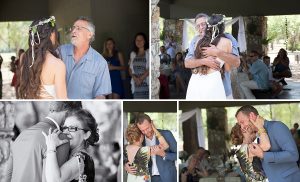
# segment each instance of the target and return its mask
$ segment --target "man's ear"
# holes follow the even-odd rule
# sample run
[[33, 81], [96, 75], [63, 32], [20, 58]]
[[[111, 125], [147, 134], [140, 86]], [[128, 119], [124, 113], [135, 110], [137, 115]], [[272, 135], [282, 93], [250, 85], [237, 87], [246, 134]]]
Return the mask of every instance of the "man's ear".
[[255, 113], [251, 112], [250, 111], [249, 117], [251, 121], [255, 121], [257, 117], [257, 115]]

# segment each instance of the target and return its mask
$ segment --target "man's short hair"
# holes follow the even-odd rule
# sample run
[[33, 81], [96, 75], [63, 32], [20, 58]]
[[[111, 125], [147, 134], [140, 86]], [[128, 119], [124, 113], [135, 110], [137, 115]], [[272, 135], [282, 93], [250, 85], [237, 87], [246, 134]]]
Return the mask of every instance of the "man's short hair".
[[263, 59], [270, 59], [270, 57], [268, 56], [264, 56]]
[[237, 110], [236, 114], [235, 115], [236, 118], [239, 113], [240, 112], [241, 112], [246, 115], [248, 115], [252, 112], [257, 115], [259, 115], [258, 111], [257, 110], [257, 109], [250, 105], [247, 105], [243, 106]]
[[210, 17], [206, 14], [204, 13], [200, 13], [198, 14], [197, 14], [195, 18], [195, 23], [196, 21], [196, 20], [203, 17], [208, 18]]
[[149, 115], [143, 113], [139, 113], [136, 117], [135, 122], [135, 124], [142, 124], [146, 119], [150, 124], [151, 122], [151, 117], [150, 119]]
[[66, 111], [77, 110], [82, 109], [82, 105], [81, 101], [54, 101], [56, 102], [51, 102], [50, 105], [50, 111], [60, 112], [61, 111]]
[[83, 16], [79, 16], [75, 21], [75, 22], [79, 20], [82, 20], [87, 22], [88, 23], [88, 27], [87, 27], [89, 31], [93, 34], [90, 40], [90, 44], [91, 43], [95, 40], [95, 26], [93, 22], [89, 17]]

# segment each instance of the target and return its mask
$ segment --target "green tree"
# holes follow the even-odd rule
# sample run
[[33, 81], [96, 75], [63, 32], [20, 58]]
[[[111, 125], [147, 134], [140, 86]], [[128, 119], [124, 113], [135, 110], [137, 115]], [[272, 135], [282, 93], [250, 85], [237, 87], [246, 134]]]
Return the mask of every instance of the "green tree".
[[27, 49], [28, 47], [28, 33], [29, 27], [31, 22], [26, 21], [24, 22], [4, 22], [0, 23], [0, 52], [17, 52], [19, 48]]
[[300, 49], [300, 15], [290, 15], [286, 16], [269, 16], [268, 19], [268, 40], [273, 43], [275, 41], [282, 40], [286, 40], [287, 38], [288, 46], [288, 50], [294, 51]]

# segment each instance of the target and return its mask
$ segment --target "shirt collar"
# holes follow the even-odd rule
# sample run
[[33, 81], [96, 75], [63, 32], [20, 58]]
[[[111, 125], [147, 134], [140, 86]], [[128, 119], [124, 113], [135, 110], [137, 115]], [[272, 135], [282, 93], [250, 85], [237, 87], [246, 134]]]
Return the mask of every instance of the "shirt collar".
[[155, 141], [156, 141], [156, 137], [157, 136], [153, 135], [152, 139], [148, 138], [145, 136], [145, 139], [152, 142]]
[[60, 129], [60, 128], [57, 122], [52, 118], [48, 116], [46, 117], [45, 118], [53, 122], [57, 128], [59, 131]]
[[[91, 59], [92, 53], [92, 49], [93, 49], [90, 45], [88, 49], [88, 50], [85, 55], [80, 59], [83, 60], [81, 59], [89, 60], [93, 60]], [[73, 60], [74, 58], [74, 46], [72, 43], [71, 46], [72, 44], [71, 49], [68, 53], [68, 56], [72, 56]]]
[[269, 124], [268, 120], [264, 120], [264, 128], [267, 130]]

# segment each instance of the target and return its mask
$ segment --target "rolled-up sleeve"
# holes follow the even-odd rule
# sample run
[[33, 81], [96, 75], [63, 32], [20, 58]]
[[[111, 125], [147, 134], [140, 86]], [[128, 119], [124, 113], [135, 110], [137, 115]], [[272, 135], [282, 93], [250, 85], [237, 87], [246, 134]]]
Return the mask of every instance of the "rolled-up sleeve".
[[199, 36], [195, 36], [191, 41], [189, 47], [188, 52], [185, 58], [185, 62], [186, 61], [190, 59], [193, 59], [195, 57], [194, 54], [195, 49], [195, 45], [197, 42], [198, 39], [199, 41]]

